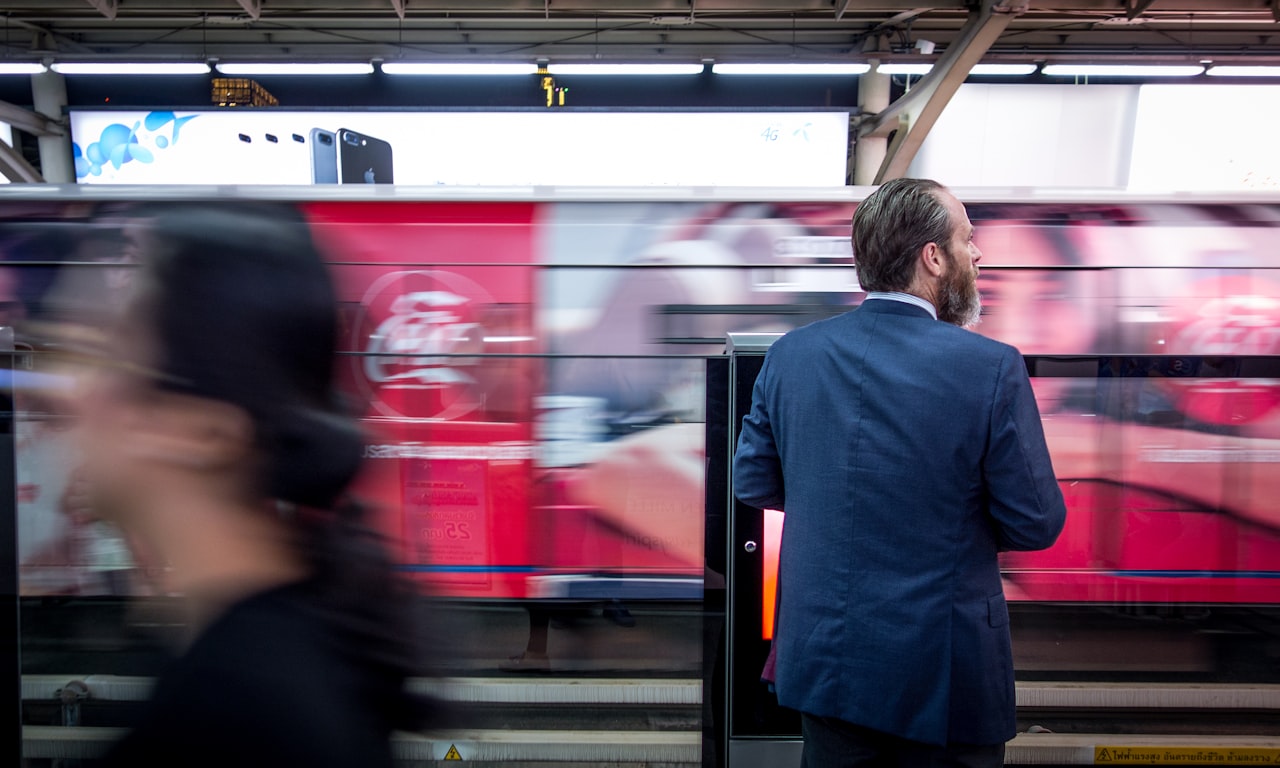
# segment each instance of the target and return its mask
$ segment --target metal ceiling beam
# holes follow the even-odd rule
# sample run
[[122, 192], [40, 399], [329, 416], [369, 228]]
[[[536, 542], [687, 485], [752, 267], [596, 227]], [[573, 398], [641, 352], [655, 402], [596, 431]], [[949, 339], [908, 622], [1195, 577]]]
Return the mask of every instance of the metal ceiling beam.
[[1137, 18], [1144, 13], [1154, 4], [1155, 0], [1138, 0], [1135, 2], [1126, 2], [1126, 15], [1128, 19], [1132, 20]]
[[65, 135], [66, 131], [65, 127], [56, 120], [45, 115], [4, 101], [0, 101], [0, 120], [20, 129], [37, 136]]
[[21, 19], [10, 17], [6, 19], [6, 23], [32, 31], [41, 42], [34, 47], [39, 48], [47, 43], [51, 48], [55, 45], [64, 51], [75, 52], [91, 52], [89, 48], [47, 28]]
[[259, 21], [262, 11], [262, 0], [238, 0], [239, 4], [248, 15], [255, 21]]
[[8, 143], [0, 140], [0, 174], [14, 183], [43, 183], [44, 180], [38, 171], [32, 166]]
[[922, 78], [920, 82], [886, 109], [873, 115], [867, 115], [859, 121], [858, 136], [885, 136], [897, 129], [899, 117], [915, 104], [928, 100], [962, 53], [994, 14], [990, 10], [991, 0], [985, 0], [985, 8], [971, 13], [955, 41], [948, 45], [929, 73]]
[[[1013, 19], [1027, 10], [1028, 0], [984, 0], [982, 6], [972, 12], [956, 42], [950, 45], [917, 87], [860, 127], [859, 135], [868, 135], [891, 128], [896, 122], [897, 132], [875, 177], [877, 184], [903, 176], [931, 128], [970, 72]], [[912, 114], [905, 122], [899, 118]]]
[[933, 9], [927, 8], [917, 8], [900, 12], [889, 18], [879, 23], [872, 31], [874, 32], [882, 30], [894, 28], [904, 22], [912, 20], [926, 13]]
[[88, 4], [105, 17], [112, 20], [116, 19], [118, 10], [118, 0], [87, 0]]
[[[910, 25], [914, 34], [937, 42], [940, 50], [953, 45], [970, 5], [981, 6], [982, 0], [654, 0], [150, 0], [148, 0], [20, 0], [3, 4], [8, 24], [40, 31], [41, 39], [13, 36], [6, 55], [40, 57], [82, 53], [108, 57], [184, 57], [241, 54], [287, 59], [325, 57], [340, 51], [352, 56], [470, 55], [509, 56], [527, 50], [541, 56], [666, 57], [773, 57], [795, 52], [798, 57], [816, 59], [858, 56], [861, 41]], [[1265, 36], [1274, 35], [1280, 16], [1280, 0], [1029, 0], [1026, 11], [990, 53], [1025, 59], [1078, 55], [1151, 57], [1187, 53], [1208, 56], [1271, 56]], [[641, 22], [652, 18], [691, 18], [695, 11], [700, 22], [667, 29]], [[1195, 31], [1195, 50], [1177, 44], [1163, 30]], [[1137, 17], [1141, 24], [1124, 24], [1126, 16]], [[578, 34], [596, 27], [599, 36]], [[262, 24], [272, 22], [269, 40]], [[657, 31], [670, 37], [654, 40]]]

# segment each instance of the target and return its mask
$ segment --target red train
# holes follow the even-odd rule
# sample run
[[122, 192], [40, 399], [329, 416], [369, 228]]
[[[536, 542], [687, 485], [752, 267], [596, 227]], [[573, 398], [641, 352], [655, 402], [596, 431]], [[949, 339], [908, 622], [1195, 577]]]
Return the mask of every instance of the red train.
[[[849, 221], [861, 189], [677, 197], [668, 191], [533, 200], [417, 199], [354, 192], [344, 201], [299, 199], [340, 284], [344, 333], [343, 378], [369, 426], [368, 464], [358, 490], [379, 505], [382, 527], [399, 542], [402, 563], [441, 593], [461, 597], [699, 597], [704, 574], [705, 358], [721, 354], [728, 331], [779, 331], [850, 308], [861, 296], [850, 264]], [[983, 333], [1017, 345], [1027, 356], [1070, 514], [1062, 540], [1048, 552], [1011, 555], [1005, 562], [1009, 597], [1038, 601], [1280, 603], [1280, 252], [1280, 198], [1212, 200], [976, 193], [963, 191], [982, 251]], [[143, 192], [104, 190], [53, 201], [12, 195], [0, 231], [6, 300], [30, 318], [57, 319], [83, 306], [108, 303], [128, 274], [107, 230]], [[75, 462], [42, 412], [41, 389], [57, 379], [27, 379], [19, 396], [19, 522], [25, 592], [91, 590], [94, 541], [60, 511], [58, 501]]]

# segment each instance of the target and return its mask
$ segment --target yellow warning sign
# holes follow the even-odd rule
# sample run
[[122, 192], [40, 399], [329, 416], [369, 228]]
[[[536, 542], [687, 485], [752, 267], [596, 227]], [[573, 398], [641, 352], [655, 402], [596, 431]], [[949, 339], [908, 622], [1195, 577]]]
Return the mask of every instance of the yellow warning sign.
[[451, 744], [451, 745], [444, 758], [445, 761], [462, 761], [462, 758], [456, 746]]
[[1098, 765], [1280, 765], [1280, 748], [1190, 747], [1096, 746], [1094, 752], [1094, 763]]

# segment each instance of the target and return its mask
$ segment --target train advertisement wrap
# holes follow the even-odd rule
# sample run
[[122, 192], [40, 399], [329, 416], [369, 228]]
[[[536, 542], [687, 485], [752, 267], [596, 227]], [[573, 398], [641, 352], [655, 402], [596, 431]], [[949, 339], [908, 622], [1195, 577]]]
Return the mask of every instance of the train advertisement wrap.
[[[704, 360], [723, 354], [726, 331], [781, 331], [854, 308], [860, 301], [847, 234], [855, 202], [760, 201], [502, 202], [359, 200], [301, 203], [340, 286], [343, 387], [362, 414], [369, 437], [357, 494], [373, 503], [404, 568], [437, 594], [476, 598], [700, 598], [708, 560], [705, 551]], [[1026, 355], [1055, 465], [1070, 509], [1066, 529], [1055, 547], [1040, 553], [1010, 553], [1004, 560], [1006, 594], [1013, 600], [1118, 603], [1280, 603], [1280, 374], [1280, 275], [1273, 269], [1280, 204], [980, 202], [969, 205], [981, 250], [983, 317], [976, 331], [1015, 345]], [[68, 383], [36, 347], [16, 372], [18, 502], [22, 587], [26, 594], [91, 594], [129, 589], [140, 567], [118, 535], [83, 504], [69, 426], [57, 403]], [[129, 253], [118, 233], [128, 218], [127, 204], [36, 203], [11, 207], [0, 227], [6, 263], [0, 271], [8, 322], [99, 322], [130, 290]]]

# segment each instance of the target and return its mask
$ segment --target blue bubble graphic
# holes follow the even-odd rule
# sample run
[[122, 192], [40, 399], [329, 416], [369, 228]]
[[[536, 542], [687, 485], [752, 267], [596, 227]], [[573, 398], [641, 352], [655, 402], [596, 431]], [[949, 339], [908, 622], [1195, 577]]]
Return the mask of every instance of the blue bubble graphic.
[[[82, 177], [86, 175], [99, 176], [108, 164], [118, 170], [125, 164], [135, 160], [142, 163], [156, 163], [156, 152], [168, 148], [177, 142], [179, 127], [199, 115], [178, 118], [173, 111], [158, 110], [146, 114], [144, 118], [133, 123], [132, 127], [119, 123], [110, 124], [103, 129], [97, 142], [92, 143], [82, 150], [79, 145], [73, 145], [73, 155], [77, 162], [77, 175]], [[173, 128], [168, 136], [155, 133], [171, 124]], [[138, 136], [138, 131], [145, 128], [149, 135]]]
[[154, 131], [167, 124], [175, 119], [175, 114], [170, 111], [154, 111], [147, 114], [144, 119], [143, 123], [148, 130]]
[[83, 152], [81, 148], [78, 143], [72, 143], [73, 158], [79, 158], [83, 156]]
[[122, 165], [130, 160], [129, 149], [129, 144], [117, 144], [110, 152], [109, 158], [112, 165], [115, 169], [119, 170]]
[[188, 122], [199, 116], [197, 115], [190, 115], [185, 117], [175, 119], [173, 129], [172, 139], [175, 144], [177, 142], [178, 138], [179, 129]]
[[108, 156], [112, 154], [116, 147], [128, 143], [132, 137], [132, 132], [127, 126], [117, 123], [109, 125], [103, 129], [99, 139], [99, 143], [102, 147], [102, 151]]

